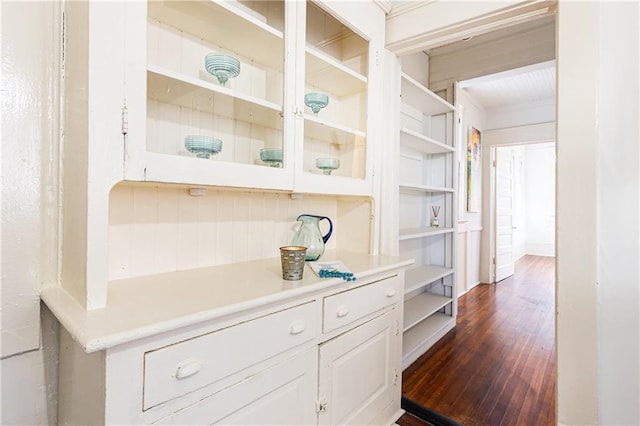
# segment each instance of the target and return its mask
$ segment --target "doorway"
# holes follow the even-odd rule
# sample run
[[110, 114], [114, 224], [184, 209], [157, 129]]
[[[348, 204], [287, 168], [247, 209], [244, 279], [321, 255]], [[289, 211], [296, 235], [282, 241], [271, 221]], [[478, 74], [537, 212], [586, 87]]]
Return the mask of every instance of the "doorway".
[[492, 168], [490, 185], [492, 189], [488, 206], [488, 213], [492, 223], [490, 230], [490, 246], [494, 263], [489, 282], [494, 283], [513, 275], [515, 262], [526, 255], [555, 257], [555, 142], [542, 142], [491, 147]]

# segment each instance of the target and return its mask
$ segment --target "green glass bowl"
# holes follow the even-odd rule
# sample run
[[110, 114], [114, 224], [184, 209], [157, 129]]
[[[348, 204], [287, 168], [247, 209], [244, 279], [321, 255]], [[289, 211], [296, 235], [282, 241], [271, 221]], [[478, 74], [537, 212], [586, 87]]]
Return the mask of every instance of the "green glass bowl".
[[282, 149], [272, 149], [266, 148], [260, 150], [260, 158], [263, 162], [267, 163], [272, 167], [280, 167], [283, 160], [283, 154]]
[[320, 109], [324, 108], [328, 105], [329, 101], [328, 95], [321, 93], [312, 92], [306, 94], [304, 98], [305, 105], [312, 109], [312, 110], [316, 116], [320, 110]]

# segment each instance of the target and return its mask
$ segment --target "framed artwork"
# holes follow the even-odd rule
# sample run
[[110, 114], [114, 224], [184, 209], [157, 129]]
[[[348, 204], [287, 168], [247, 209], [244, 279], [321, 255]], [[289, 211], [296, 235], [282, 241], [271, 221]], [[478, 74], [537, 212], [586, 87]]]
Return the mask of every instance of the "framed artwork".
[[468, 131], [467, 150], [467, 212], [479, 212], [481, 203], [481, 132], [472, 126], [470, 126]]

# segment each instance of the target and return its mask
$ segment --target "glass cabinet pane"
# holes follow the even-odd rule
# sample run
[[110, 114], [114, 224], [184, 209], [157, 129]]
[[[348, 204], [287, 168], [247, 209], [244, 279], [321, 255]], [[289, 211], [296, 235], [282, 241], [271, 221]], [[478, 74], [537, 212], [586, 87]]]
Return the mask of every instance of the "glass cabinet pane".
[[[147, 32], [147, 150], [158, 153], [193, 157], [197, 159], [281, 167], [282, 163], [284, 71], [284, 1], [217, 1], [148, 1]], [[270, 149], [267, 157], [260, 151]]]
[[304, 172], [364, 179], [366, 170], [367, 89], [369, 58], [369, 42], [313, 2], [307, 0], [306, 7], [305, 81], [304, 102]]

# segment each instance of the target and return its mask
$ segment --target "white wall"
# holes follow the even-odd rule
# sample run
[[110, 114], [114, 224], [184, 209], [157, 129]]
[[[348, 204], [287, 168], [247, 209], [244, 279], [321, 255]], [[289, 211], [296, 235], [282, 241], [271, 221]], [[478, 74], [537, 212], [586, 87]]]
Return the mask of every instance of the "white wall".
[[558, 51], [557, 234], [557, 312], [558, 423], [567, 424], [640, 425], [640, 308], [639, 237], [640, 199], [638, 105], [638, 86], [640, 42], [638, 32], [639, 11], [638, 2], [558, 2]]
[[524, 215], [526, 220], [525, 229], [525, 253], [532, 255], [555, 256], [555, 143], [526, 145], [524, 151], [524, 169], [525, 173], [524, 190]]
[[514, 181], [514, 188], [513, 233], [513, 257], [514, 261], [527, 254], [526, 248], [527, 236], [527, 224], [526, 209], [527, 205], [525, 187], [525, 145], [509, 146], [496, 149], [510, 149], [514, 158], [514, 171], [513, 175]]
[[[639, 37], [640, 6], [637, 2], [597, 3], [600, 28], [598, 119], [597, 190], [597, 218], [598, 240], [597, 246], [598, 350], [598, 407], [600, 424], [640, 424], [640, 220], [640, 132], [639, 128], [640, 68], [640, 42]], [[568, 158], [564, 156], [562, 165], [566, 166]]]
[[487, 130], [507, 128], [542, 123], [555, 122], [555, 99], [551, 98], [531, 102], [487, 109], [486, 112], [486, 126]]
[[55, 280], [57, 272], [56, 227], [57, 208], [56, 201], [56, 152], [52, 147], [57, 134], [55, 100], [57, 96], [59, 37], [57, 22], [61, 5], [55, 2], [0, 2], [2, 37], [2, 201], [2, 339], [0, 423], [4, 425], [17, 424], [55, 424], [57, 401], [57, 323], [45, 307], [40, 314], [39, 288], [42, 283]]
[[[459, 109], [462, 120], [459, 126], [458, 133], [459, 185], [459, 203], [458, 246], [458, 259], [457, 268], [458, 276], [464, 281], [459, 281], [459, 294], [466, 292], [481, 282], [481, 275], [479, 270], [480, 260], [479, 253], [482, 230], [482, 208], [485, 199], [481, 197], [481, 212], [467, 212], [467, 141], [469, 129], [472, 125], [484, 135], [485, 123], [485, 113], [483, 108], [466, 90], [462, 89], [457, 92], [456, 105]], [[484, 175], [480, 183], [480, 188], [483, 188]], [[461, 252], [462, 247], [465, 251]]]

